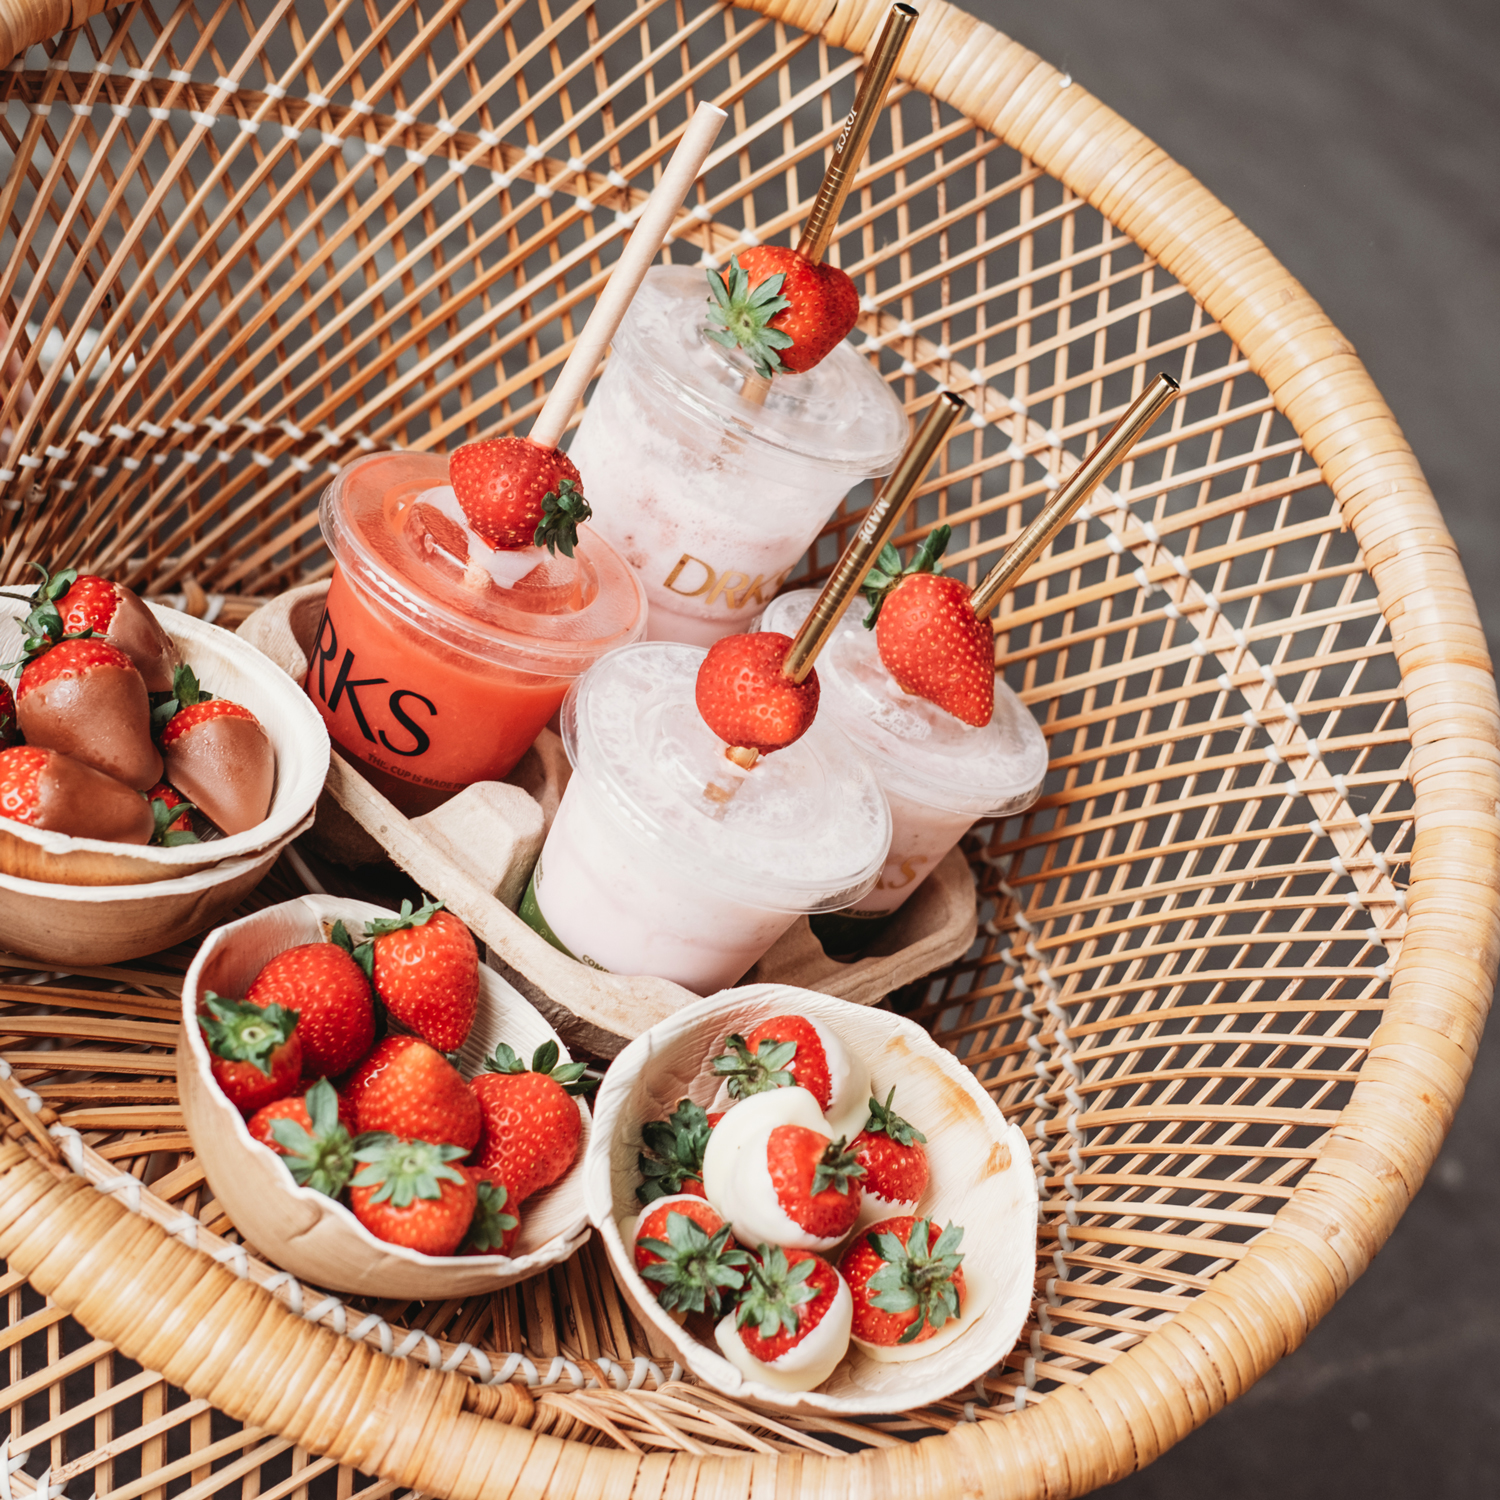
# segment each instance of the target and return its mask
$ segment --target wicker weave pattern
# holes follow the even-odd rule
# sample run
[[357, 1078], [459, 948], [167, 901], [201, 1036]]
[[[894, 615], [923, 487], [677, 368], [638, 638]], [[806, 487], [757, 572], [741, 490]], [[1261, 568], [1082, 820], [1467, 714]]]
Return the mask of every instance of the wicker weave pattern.
[[[115, 1500], [166, 1484], [164, 1434], [188, 1426], [195, 1497], [220, 1483], [208, 1466], [241, 1448], [247, 1484], [285, 1451], [333, 1455], [266, 1486], [289, 1494], [337, 1459], [396, 1483], [454, 1496], [762, 1492], [1076, 1494], [1147, 1462], [1292, 1348], [1370, 1260], [1423, 1177], [1461, 1094], [1496, 972], [1497, 707], [1482, 634], [1449, 537], [1391, 415], [1338, 330], [1227, 209], [1123, 121], [1034, 56], [938, 0], [929, 0], [903, 67], [908, 91], [878, 134], [833, 250], [867, 296], [858, 340], [916, 416], [945, 384], [974, 404], [914, 511], [908, 542], [946, 520], [972, 580], [1157, 367], [1178, 374], [1187, 396], [995, 617], [1001, 665], [1047, 726], [1052, 779], [1033, 812], [974, 841], [986, 934], [972, 955], [900, 1002], [967, 1061], [1034, 1141], [1045, 1206], [1035, 1325], [984, 1387], [920, 1418], [945, 1437], [909, 1445], [913, 1421], [862, 1430], [863, 1456], [681, 1388], [543, 1394], [524, 1432], [479, 1419], [482, 1387], [389, 1369], [366, 1333], [369, 1379], [393, 1393], [400, 1441], [372, 1450], [364, 1396], [294, 1430], [197, 1350], [167, 1370], [194, 1399], [172, 1413], [118, 1372], [106, 1342], [64, 1357], [58, 1312], [29, 1300], [22, 1276], [134, 1358], [146, 1334], [104, 1294], [83, 1306], [27, 1204], [82, 1201], [42, 1166], [0, 1164], [0, 1243], [12, 1257], [12, 1392], [50, 1392], [42, 1443]], [[447, 445], [480, 431], [525, 427], [615, 254], [624, 223], [698, 97], [725, 103], [734, 124], [668, 254], [689, 262], [792, 230], [811, 195], [883, 5], [757, 3], [758, 14], [709, 5], [440, 6], [429, 13], [274, 6], [251, 37], [241, 11], [157, 13], [144, 3], [63, 38], [3, 77], [0, 310], [13, 331], [0, 474], [10, 476], [2, 569], [61, 550], [155, 588], [270, 592], [327, 571], [312, 512], [327, 471], [372, 444]], [[5, 988], [0, 1048], [64, 1123], [179, 1212], [234, 1238], [201, 1197], [160, 1036], [90, 1031], [102, 1003], [141, 1028], [161, 1014], [171, 975], [119, 973], [134, 1000], [49, 990], [66, 1020], [37, 1014], [34, 990]], [[484, 1306], [359, 1309], [428, 1333], [468, 1374], [485, 1374], [458, 1346], [630, 1364], [653, 1353], [588, 1261]], [[118, 1411], [151, 1477], [111, 1489], [108, 1423]], [[205, 1401], [274, 1436], [212, 1440]], [[257, 1352], [324, 1336], [267, 1314]], [[87, 1219], [136, 1245], [148, 1231], [117, 1204]], [[855, 494], [812, 560], [828, 566], [865, 497]], [[67, 1370], [94, 1370], [94, 1406], [64, 1390]], [[3, 21], [38, 39], [60, 21]], [[37, 1427], [11, 1405], [18, 1448]]]

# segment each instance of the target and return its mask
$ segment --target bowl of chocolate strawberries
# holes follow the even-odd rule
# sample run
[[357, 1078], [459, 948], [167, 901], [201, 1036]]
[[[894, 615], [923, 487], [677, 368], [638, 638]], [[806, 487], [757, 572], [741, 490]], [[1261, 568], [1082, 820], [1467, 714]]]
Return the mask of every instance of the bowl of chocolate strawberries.
[[36, 582], [0, 591], [0, 945], [23, 956], [61, 962], [110, 962], [166, 947], [210, 925], [253, 887], [288, 841], [308, 826], [327, 771], [329, 744], [321, 720], [296, 683], [254, 648], [216, 626], [152, 604], [107, 578], [35, 565]]

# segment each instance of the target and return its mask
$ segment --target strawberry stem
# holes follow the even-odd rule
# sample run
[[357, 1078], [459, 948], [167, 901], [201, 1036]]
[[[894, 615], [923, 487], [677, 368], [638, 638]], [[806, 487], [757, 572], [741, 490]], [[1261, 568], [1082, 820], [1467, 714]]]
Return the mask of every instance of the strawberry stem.
[[211, 1052], [224, 1061], [251, 1064], [269, 1078], [271, 1074], [270, 1056], [288, 1041], [297, 1023], [299, 1012], [274, 1004], [262, 1007], [243, 1000], [225, 1000], [209, 990], [203, 998], [208, 1015], [199, 1018]]
[[565, 478], [560, 483], [556, 492], [549, 491], [542, 499], [542, 516], [533, 535], [533, 546], [545, 546], [554, 557], [559, 550], [567, 557], [572, 558], [577, 541], [577, 526], [591, 518], [592, 511], [581, 488], [570, 479]]
[[638, 1245], [662, 1258], [642, 1269], [642, 1277], [661, 1284], [660, 1302], [665, 1309], [717, 1313], [726, 1290], [740, 1290], [746, 1277], [736, 1268], [750, 1264], [750, 1257], [744, 1250], [726, 1248], [732, 1229], [726, 1224], [711, 1235], [686, 1213], [670, 1212], [667, 1217], [667, 1241], [651, 1238], [639, 1240]]
[[874, 629], [886, 598], [905, 577], [920, 573], [943, 574], [939, 560], [951, 536], [951, 527], [945, 523], [934, 529], [923, 541], [908, 564], [903, 567], [900, 554], [893, 544], [886, 543], [860, 589], [872, 607], [863, 622], [865, 629]]
[[706, 336], [727, 349], [743, 349], [759, 376], [768, 380], [785, 369], [778, 351], [793, 344], [793, 337], [769, 324], [774, 317], [791, 306], [789, 299], [780, 295], [786, 279], [783, 272], [765, 278], [751, 287], [748, 273], [741, 267], [737, 255], [730, 258], [726, 274], [712, 269], [708, 274], [711, 325], [705, 329]]
[[271, 1134], [285, 1152], [284, 1162], [296, 1182], [332, 1198], [337, 1198], [347, 1184], [355, 1168], [354, 1144], [347, 1129], [339, 1119], [337, 1095], [327, 1079], [319, 1079], [306, 1093], [305, 1102], [312, 1128], [311, 1133], [294, 1119], [278, 1118], [271, 1123]]

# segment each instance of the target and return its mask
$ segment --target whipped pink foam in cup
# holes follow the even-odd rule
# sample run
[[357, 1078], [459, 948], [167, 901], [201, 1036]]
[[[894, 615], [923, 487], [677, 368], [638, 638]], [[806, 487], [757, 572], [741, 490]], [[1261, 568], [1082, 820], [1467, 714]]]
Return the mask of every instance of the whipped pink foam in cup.
[[703, 336], [708, 287], [703, 269], [667, 266], [650, 270], [613, 342], [613, 354], [569, 448], [594, 511], [593, 526], [640, 573], [651, 605], [647, 637], [705, 646], [746, 626], [769, 601], [849, 490], [864, 479], [889, 473], [908, 437], [909, 422], [900, 403], [874, 369], [845, 342], [807, 373], [776, 376], [763, 407], [740, 397], [750, 363]]
[[[817, 724], [842, 735], [867, 758], [886, 795], [894, 827], [888, 858], [874, 887], [841, 916], [881, 917], [897, 909], [976, 821], [1023, 812], [1039, 794], [1048, 763], [1047, 744], [1031, 712], [1003, 682], [996, 681], [994, 714], [983, 728], [973, 728], [923, 698], [904, 693], [880, 660], [875, 633], [861, 624], [868, 605], [857, 595], [836, 625], [816, 663], [821, 691]], [[817, 597], [816, 590], [800, 590], [778, 597], [760, 618], [759, 629], [795, 636]]]
[[568, 694], [561, 717], [563, 737], [574, 771], [520, 909], [524, 919], [557, 947], [584, 962], [616, 973], [659, 975], [704, 995], [736, 983], [798, 915], [846, 907], [869, 891], [885, 861], [891, 826], [885, 799], [867, 762], [837, 737], [812, 731], [745, 772], [734, 766], [697, 711], [693, 690], [704, 650], [672, 643], [642, 643], [615, 651], [592, 667]]

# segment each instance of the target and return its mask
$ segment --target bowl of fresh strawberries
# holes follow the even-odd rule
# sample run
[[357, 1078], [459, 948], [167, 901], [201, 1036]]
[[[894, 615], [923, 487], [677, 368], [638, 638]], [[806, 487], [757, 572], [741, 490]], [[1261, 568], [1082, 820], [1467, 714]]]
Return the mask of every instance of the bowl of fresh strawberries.
[[276, 1265], [322, 1288], [383, 1298], [448, 1298], [493, 1291], [568, 1258], [588, 1236], [581, 1172], [592, 1124], [583, 1098], [592, 1085], [536, 1010], [478, 959], [473, 937], [439, 902], [394, 912], [356, 901], [309, 895], [217, 929], [205, 939], [185, 979], [177, 1066], [183, 1112], [210, 1189], [250, 1246]]
[[599, 1092], [584, 1178], [588, 1214], [606, 1244], [616, 1280], [638, 1314], [664, 1336], [695, 1375], [726, 1395], [795, 1413], [858, 1416], [910, 1410], [968, 1387], [1009, 1354], [1029, 1312], [1035, 1272], [1039, 1198], [1027, 1144], [968, 1070], [917, 1025], [897, 1015], [789, 986], [755, 985], [721, 992], [652, 1027], [615, 1059]]

